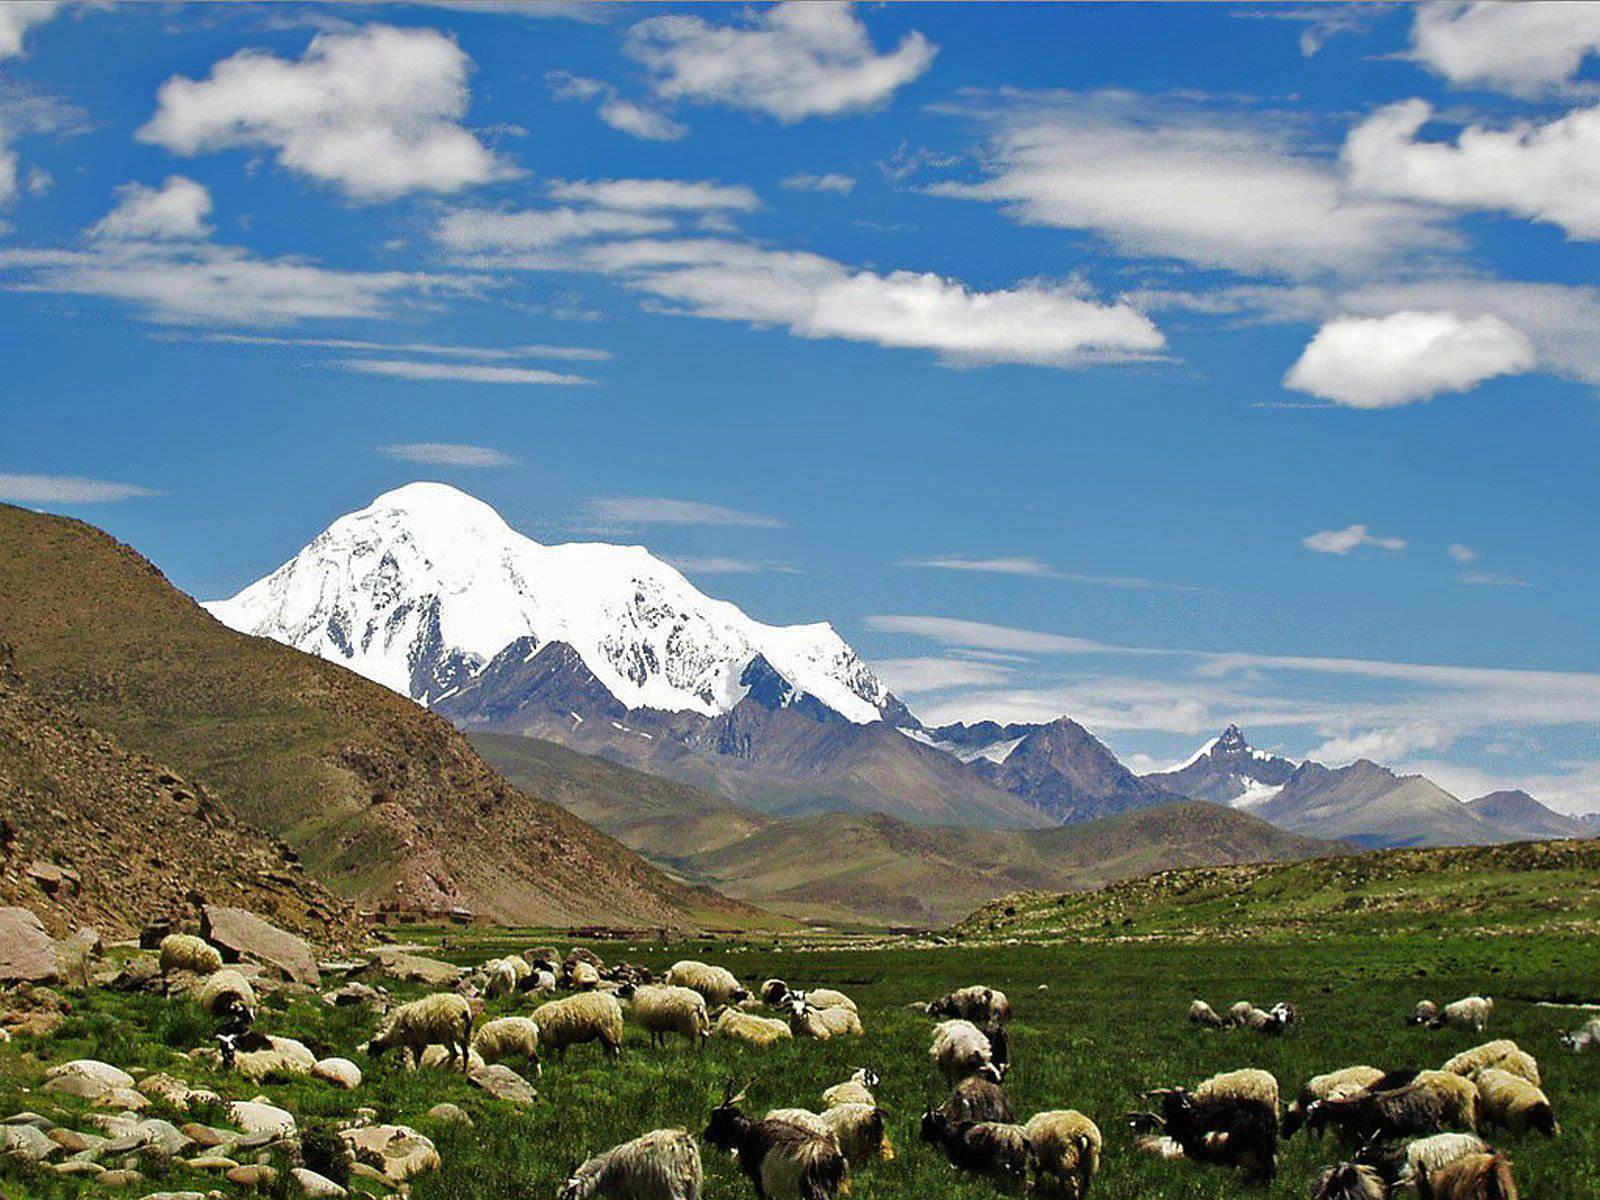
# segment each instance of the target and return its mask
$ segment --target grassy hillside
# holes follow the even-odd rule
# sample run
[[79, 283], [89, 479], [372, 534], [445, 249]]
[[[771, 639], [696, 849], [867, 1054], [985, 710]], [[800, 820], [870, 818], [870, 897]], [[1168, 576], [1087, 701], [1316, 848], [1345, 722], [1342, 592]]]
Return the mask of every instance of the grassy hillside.
[[1297, 862], [1170, 871], [1084, 894], [1020, 894], [994, 901], [963, 923], [962, 932], [978, 938], [1069, 938], [1096, 936], [1212, 939], [1243, 937], [1322, 937], [1341, 933], [1411, 931], [1470, 933], [1486, 930], [1533, 930], [1600, 931], [1600, 842], [1589, 840], [1421, 850], [1397, 850]]
[[519, 922], [650, 926], [737, 925], [761, 918], [746, 907], [672, 880], [558, 806], [516, 791], [490, 769], [452, 727], [410, 701], [339, 667], [265, 639], [246, 637], [219, 624], [130, 548], [83, 522], [0, 506], [0, 640], [13, 644], [17, 671], [41, 697], [80, 715], [132, 751], [147, 755], [208, 786], [243, 820], [285, 840], [301, 853], [309, 871], [336, 892], [365, 902], [398, 897], [428, 907], [464, 904], [483, 914]]

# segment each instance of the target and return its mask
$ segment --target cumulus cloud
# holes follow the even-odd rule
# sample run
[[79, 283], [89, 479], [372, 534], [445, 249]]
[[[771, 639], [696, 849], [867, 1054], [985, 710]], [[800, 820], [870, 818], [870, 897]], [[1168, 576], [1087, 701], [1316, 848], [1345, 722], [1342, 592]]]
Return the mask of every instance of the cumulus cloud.
[[781, 528], [785, 523], [775, 517], [698, 501], [656, 497], [609, 496], [597, 498], [589, 502], [587, 509], [589, 517], [605, 527], [637, 527], [655, 525], [694, 526], [738, 526], [758, 528]]
[[575, 181], [557, 180], [550, 183], [547, 190], [558, 201], [592, 204], [605, 209], [635, 211], [711, 211], [728, 210], [749, 211], [759, 207], [760, 200], [750, 188], [740, 185], [724, 185], [709, 181], [688, 181], [657, 179], [604, 179]]
[[1533, 94], [1570, 81], [1587, 58], [1600, 51], [1600, 5], [1547, 2], [1503, 3], [1492, 1], [1472, 3], [1432, 3], [1417, 6], [1411, 37], [1413, 59], [1454, 83], [1486, 86], [1521, 95]]
[[156, 495], [154, 491], [137, 485], [78, 477], [29, 474], [0, 474], [0, 500], [21, 504], [69, 504], [107, 502]]
[[664, 98], [716, 103], [771, 115], [784, 123], [872, 108], [884, 103], [897, 89], [921, 75], [931, 63], [936, 49], [919, 33], [909, 33], [893, 51], [877, 52], [865, 27], [848, 4], [792, 0], [759, 12], [747, 10], [736, 25], [717, 25], [696, 16], [674, 14], [650, 17], [631, 28], [624, 49], [650, 71], [656, 92]]
[[1475, 561], [1478, 556], [1477, 551], [1461, 543], [1456, 543], [1449, 546], [1447, 550], [1448, 555], [1458, 562], [1465, 563]]
[[935, 274], [900, 271], [879, 275], [809, 253], [776, 251], [720, 240], [620, 242], [591, 248], [586, 259], [598, 269], [619, 273], [638, 290], [683, 306], [681, 310], [701, 317], [781, 326], [800, 337], [846, 339], [889, 347], [931, 349], [951, 364], [1020, 363], [1063, 367], [1153, 355], [1165, 346], [1163, 335], [1145, 315], [1126, 303], [1100, 303], [1064, 286], [1033, 285], [983, 292]]
[[1571, 238], [1583, 240], [1600, 240], [1600, 107], [1579, 109], [1546, 123], [1522, 120], [1502, 129], [1469, 124], [1451, 141], [1421, 141], [1417, 136], [1434, 111], [1426, 101], [1414, 99], [1392, 104], [1372, 114], [1348, 135], [1343, 154], [1353, 186], [1371, 194], [1467, 209], [1501, 210], [1531, 220], [1559, 225]]
[[460, 253], [508, 253], [546, 250], [565, 244], [599, 237], [623, 235], [632, 236], [663, 232], [674, 227], [670, 218], [642, 213], [564, 207], [545, 210], [456, 209], [444, 214], [433, 234], [443, 246]]
[[496, 468], [517, 465], [518, 459], [491, 448], [466, 444], [438, 443], [423, 443], [394, 444], [378, 447], [381, 454], [399, 461], [464, 468]]
[[341, 360], [338, 364], [342, 369], [358, 373], [419, 382], [459, 382], [500, 385], [581, 385], [595, 382], [587, 377], [539, 369], [470, 363], [360, 358]]
[[1359, 548], [1368, 546], [1390, 551], [1400, 551], [1406, 548], [1407, 542], [1401, 538], [1372, 535], [1367, 525], [1358, 523], [1339, 530], [1318, 531], [1302, 539], [1302, 543], [1306, 548], [1318, 553], [1341, 555], [1346, 555]]
[[1360, 758], [1380, 762], [1392, 762], [1421, 751], [1432, 751], [1449, 747], [1455, 739], [1453, 734], [1438, 721], [1419, 720], [1394, 724], [1381, 728], [1347, 732], [1330, 738], [1312, 749], [1307, 757], [1330, 766], [1345, 765]]
[[213, 230], [205, 222], [214, 205], [207, 187], [183, 176], [173, 174], [157, 189], [131, 181], [117, 189], [118, 201], [115, 207], [91, 229], [92, 236], [115, 239], [132, 239], [183, 240], [208, 238]]
[[659, 141], [677, 141], [687, 134], [689, 128], [658, 110], [621, 96], [615, 87], [603, 81], [558, 71], [547, 74], [546, 80], [554, 99], [565, 101], [594, 102], [599, 117], [605, 124], [639, 139]]
[[454, 41], [436, 31], [375, 25], [352, 31], [317, 34], [300, 60], [289, 61], [259, 50], [244, 50], [215, 64], [203, 81], [174, 75], [159, 88], [157, 112], [137, 135], [185, 157], [231, 147], [270, 148], [287, 169], [337, 187], [355, 201], [378, 201], [417, 191], [449, 193], [517, 174], [462, 125], [471, 97], [466, 82], [473, 63]]
[[856, 185], [855, 177], [840, 173], [831, 173], [817, 174], [801, 172], [787, 177], [781, 181], [781, 186], [790, 190], [812, 191], [848, 195]]
[[1356, 408], [1387, 408], [1426, 400], [1442, 392], [1465, 392], [1492, 377], [1529, 372], [1536, 364], [1533, 342], [1520, 330], [1492, 314], [1468, 318], [1452, 312], [1403, 311], [1376, 318], [1345, 317], [1329, 321], [1320, 328], [1283, 380], [1287, 387]]
[[928, 188], [933, 194], [996, 202], [1018, 223], [1091, 231], [1127, 254], [1181, 259], [1201, 266], [1290, 275], [1368, 270], [1403, 251], [1449, 243], [1430, 212], [1408, 203], [1349, 193], [1336, 164], [1297, 147], [1289, 129], [1189, 106], [1119, 92], [1082, 95], [1013, 96], [968, 109], [996, 127], [988, 150], [988, 180], [976, 184], [945, 182]]
[[24, 55], [26, 51], [25, 42], [26, 36], [31, 29], [48, 21], [55, 16], [61, 5], [57, 0], [10, 0], [0, 6], [0, 60]]

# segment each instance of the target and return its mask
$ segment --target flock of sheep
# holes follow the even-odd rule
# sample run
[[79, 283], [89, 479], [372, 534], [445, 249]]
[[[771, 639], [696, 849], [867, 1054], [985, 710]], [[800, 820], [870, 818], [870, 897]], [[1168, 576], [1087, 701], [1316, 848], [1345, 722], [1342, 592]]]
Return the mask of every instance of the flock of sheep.
[[[1167, 1159], [1237, 1168], [1250, 1181], [1275, 1176], [1280, 1139], [1333, 1133], [1349, 1154], [1312, 1181], [1312, 1200], [1386, 1200], [1400, 1188], [1414, 1188], [1421, 1200], [1517, 1200], [1510, 1161], [1480, 1136], [1494, 1130], [1513, 1137], [1560, 1132], [1534, 1057], [1504, 1038], [1457, 1054], [1432, 1071], [1351, 1065], [1311, 1078], [1285, 1107], [1273, 1074], [1252, 1068], [1223, 1072], [1192, 1087], [1160, 1087], [1144, 1094], [1155, 1110], [1127, 1114], [1134, 1150]], [[620, 1054], [625, 1018], [630, 1018], [660, 1047], [675, 1035], [699, 1048], [716, 1035], [761, 1048], [783, 1039], [849, 1037], [863, 1033], [859, 1009], [848, 995], [829, 989], [796, 990], [778, 978], [765, 981], [754, 996], [725, 968], [691, 960], [676, 962], [659, 983], [641, 966], [606, 967], [592, 952], [577, 948], [562, 961], [552, 949], [493, 960], [463, 983], [463, 991], [435, 993], [389, 1010], [364, 1048], [372, 1058], [400, 1049], [415, 1066], [439, 1065], [471, 1070], [490, 1060], [514, 1060], [538, 1076], [542, 1057], [581, 1043], [598, 1043], [613, 1060]], [[1010, 1067], [1010, 1001], [996, 988], [974, 985], [914, 1006], [933, 1018], [928, 1057], [948, 1095], [921, 1116], [920, 1136], [956, 1169], [989, 1179], [1001, 1188], [1083, 1200], [1099, 1169], [1104, 1139], [1094, 1120], [1073, 1109], [1052, 1109], [1017, 1122], [1004, 1086]], [[832, 1200], [848, 1191], [849, 1175], [895, 1157], [871, 1070], [861, 1069], [821, 1093], [819, 1109], [783, 1108], [754, 1116], [731, 1081], [710, 1114], [701, 1140], [733, 1157], [761, 1200]], [[562, 1184], [558, 1200], [699, 1200], [702, 1178], [699, 1142], [682, 1129], [657, 1129], [582, 1162]], [[288, 1038], [241, 1042], [255, 1013], [250, 983], [199, 940], [178, 935], [162, 943], [161, 964], [206, 973], [200, 1006], [220, 1024], [223, 1064], [257, 1075], [296, 1047]], [[1200, 1028], [1279, 1034], [1300, 1019], [1293, 1005], [1236, 1003], [1223, 1015], [1196, 999], [1187, 1018]], [[1493, 1000], [1475, 995], [1444, 1006], [1420, 1002], [1409, 1022], [1483, 1032], [1493, 1012]], [[477, 994], [547, 996], [561, 986], [574, 990], [521, 1014], [475, 1023]], [[1600, 1046], [1600, 1017], [1562, 1039], [1574, 1052]]]

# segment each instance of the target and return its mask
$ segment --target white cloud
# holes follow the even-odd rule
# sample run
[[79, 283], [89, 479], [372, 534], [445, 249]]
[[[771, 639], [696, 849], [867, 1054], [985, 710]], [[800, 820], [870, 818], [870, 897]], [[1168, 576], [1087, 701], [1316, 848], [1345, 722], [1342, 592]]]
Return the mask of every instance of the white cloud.
[[915, 657], [909, 658], [878, 660], [870, 664], [872, 670], [900, 697], [929, 695], [967, 687], [1002, 685], [1010, 680], [1012, 672], [1003, 666], [979, 661], [942, 658]]
[[666, 560], [682, 572], [692, 575], [718, 575], [758, 573], [770, 571], [793, 573], [795, 569], [785, 564], [720, 555], [667, 555]]
[[936, 50], [920, 33], [912, 32], [891, 53], [876, 52], [867, 30], [848, 5], [810, 1], [782, 3], [760, 12], [745, 11], [740, 25], [714, 25], [696, 16], [672, 14], [648, 18], [629, 30], [624, 49], [651, 71], [656, 92], [665, 98], [720, 104], [768, 114], [785, 123], [876, 107], [928, 68]]
[[439, 243], [456, 252], [484, 252], [499, 253], [546, 250], [567, 243], [605, 236], [622, 235], [634, 236], [666, 231], [673, 227], [672, 219], [643, 213], [564, 208], [555, 209], [498, 211], [482, 209], [458, 209], [446, 212], [433, 233]]
[[0, 500], [20, 504], [66, 504], [107, 502], [156, 495], [155, 491], [135, 485], [80, 477], [0, 473]]
[[1406, 548], [1406, 540], [1399, 538], [1372, 535], [1366, 524], [1353, 524], [1341, 530], [1318, 531], [1302, 539], [1302, 543], [1306, 548], [1318, 553], [1345, 555], [1358, 548], [1368, 546], [1390, 551], [1400, 551]]
[[518, 459], [491, 448], [465, 444], [439, 443], [388, 444], [379, 448], [380, 453], [401, 461], [464, 468], [496, 468], [517, 465]]
[[1021, 653], [1057, 653], [1076, 654], [1116, 652], [1119, 648], [1086, 639], [955, 618], [914, 615], [874, 615], [866, 618], [866, 625], [875, 631], [928, 637], [942, 643], [973, 649]]
[[933, 349], [948, 363], [963, 365], [1007, 362], [1064, 367], [1153, 355], [1165, 346], [1161, 332], [1141, 313], [1126, 303], [1098, 303], [1067, 287], [1026, 285], [984, 293], [935, 274], [900, 271], [884, 274], [861, 270], [809, 253], [773, 251], [722, 240], [622, 242], [590, 249], [586, 259], [597, 268], [622, 274], [637, 290], [683, 305], [683, 310], [701, 317], [781, 326], [800, 337], [846, 339], [889, 347]]
[[594, 204], [605, 209], [648, 212], [653, 211], [680, 211], [753, 210], [759, 207], [760, 200], [750, 188], [740, 185], [724, 185], [709, 181], [687, 181], [656, 179], [601, 179], [603, 180], [552, 181], [546, 189], [558, 201]]
[[854, 177], [839, 173], [816, 174], [804, 172], [800, 172], [783, 179], [780, 186], [790, 190], [812, 191], [845, 195], [853, 191], [857, 181]]
[[1292, 275], [1368, 271], [1405, 252], [1449, 243], [1429, 211], [1404, 203], [1348, 193], [1336, 164], [1299, 148], [1289, 128], [1189, 106], [1178, 99], [1158, 99], [1122, 93], [1006, 96], [970, 111], [994, 124], [985, 183], [937, 183], [928, 190], [939, 195], [997, 202], [1018, 223], [1093, 231], [1127, 254], [1181, 259], [1201, 266]]
[[115, 207], [90, 230], [92, 236], [116, 239], [192, 240], [208, 238], [213, 230], [205, 222], [214, 205], [207, 187], [183, 176], [171, 175], [157, 189], [132, 181], [117, 188], [118, 201]]
[[609, 351], [591, 348], [536, 344], [526, 344], [507, 347], [492, 347], [431, 343], [391, 343], [344, 338], [284, 337], [222, 333], [197, 334], [199, 340], [223, 344], [292, 348], [298, 347], [331, 349], [346, 351], [434, 355], [442, 357], [494, 361], [539, 358], [572, 361], [606, 361], [613, 357]]
[[1412, 31], [1412, 58], [1454, 83], [1484, 85], [1524, 96], [1570, 81], [1586, 58], [1600, 51], [1600, 5], [1540, 2], [1509, 3], [1481, 2], [1477, 3], [1435, 3], [1418, 5]]
[[1478, 552], [1472, 548], [1460, 543], [1454, 543], [1448, 547], [1447, 552], [1449, 556], [1458, 562], [1467, 563], [1474, 561], [1478, 558]]
[[547, 73], [546, 80], [554, 99], [564, 101], [597, 102], [597, 114], [604, 123], [622, 132], [643, 140], [678, 141], [687, 134], [689, 128], [657, 110], [621, 96], [613, 86], [605, 82], [560, 71]]
[[587, 509], [589, 517], [605, 526], [634, 527], [656, 525], [711, 526], [736, 526], [760, 528], [781, 528], [785, 523], [774, 517], [698, 501], [655, 497], [610, 496], [597, 498], [589, 502]]
[[1572, 239], [1600, 240], [1600, 106], [1575, 110], [1549, 122], [1519, 121], [1502, 130], [1473, 124], [1462, 128], [1453, 142], [1420, 141], [1417, 135], [1434, 113], [1427, 101], [1412, 99], [1381, 108], [1349, 133], [1343, 155], [1353, 186], [1371, 194], [1467, 209], [1502, 210], [1528, 219], [1560, 225]]
[[137, 136], [185, 156], [232, 147], [271, 148], [286, 168], [337, 187], [354, 200], [377, 201], [416, 191], [448, 193], [517, 174], [461, 124], [471, 100], [466, 81], [473, 63], [455, 42], [436, 31], [375, 25], [354, 31], [317, 34], [300, 60], [288, 61], [259, 50], [244, 50], [216, 64], [204, 81], [174, 75], [159, 88], [157, 111]]
[[53, 18], [62, 5], [56, 0], [9, 0], [0, 6], [0, 59], [23, 56], [26, 52], [25, 41], [27, 33], [33, 28]]
[[343, 359], [337, 364], [346, 371], [419, 382], [446, 381], [501, 385], [568, 385], [591, 384], [593, 380], [578, 375], [566, 374], [539, 369], [455, 362], [446, 363], [408, 360], [371, 359]]
[[1456, 575], [1456, 582], [1468, 585], [1525, 588], [1530, 586], [1527, 580], [1514, 576], [1490, 572], [1472, 571]]
[[1386, 408], [1426, 400], [1442, 392], [1467, 392], [1488, 378], [1531, 371], [1537, 362], [1534, 346], [1525, 333], [1492, 314], [1467, 318], [1453, 312], [1403, 311], [1375, 318], [1345, 317], [1326, 322], [1317, 332], [1283, 380], [1285, 386], [1358, 409]]
[[990, 574], [1028, 576], [1120, 588], [1187, 591], [1199, 590], [1190, 586], [1164, 583], [1136, 577], [1111, 577], [1060, 571], [1035, 558], [1025, 556], [978, 558], [950, 555], [901, 561], [901, 566]]
[[1382, 763], [1391, 763], [1420, 751], [1430, 751], [1448, 748], [1455, 740], [1454, 735], [1438, 722], [1425, 719], [1394, 724], [1386, 727], [1346, 733], [1330, 738], [1308, 752], [1307, 758], [1332, 766], [1341, 766], [1359, 759], [1366, 759]]

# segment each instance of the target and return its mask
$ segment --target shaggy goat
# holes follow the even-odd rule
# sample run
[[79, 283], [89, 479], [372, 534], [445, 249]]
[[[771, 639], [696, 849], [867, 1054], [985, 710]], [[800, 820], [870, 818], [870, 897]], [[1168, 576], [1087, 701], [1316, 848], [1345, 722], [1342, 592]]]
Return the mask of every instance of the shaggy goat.
[[953, 1122], [935, 1110], [923, 1114], [921, 1126], [921, 1140], [941, 1147], [952, 1165], [958, 1169], [985, 1176], [1007, 1190], [1027, 1190], [1034, 1174], [1037, 1160], [1034, 1149], [1021, 1125], [995, 1122]]
[[1347, 1097], [1372, 1086], [1385, 1077], [1384, 1072], [1376, 1067], [1358, 1065], [1312, 1077], [1303, 1087], [1285, 1111], [1282, 1122], [1282, 1134], [1284, 1138], [1291, 1138], [1304, 1123], [1307, 1110], [1315, 1101]]
[[1472, 1132], [1477, 1130], [1477, 1089], [1459, 1074], [1422, 1070], [1409, 1082], [1389, 1089], [1383, 1086], [1386, 1080], [1357, 1093], [1341, 1098], [1314, 1101], [1306, 1111], [1306, 1126], [1314, 1134], [1331, 1125], [1347, 1139], [1359, 1142], [1375, 1137], [1395, 1138], [1458, 1130]]
[[607, 993], [595, 991], [581, 993], [545, 1003], [534, 1010], [530, 1017], [539, 1025], [541, 1042], [561, 1057], [567, 1046], [594, 1041], [602, 1042], [608, 1056], [614, 1059], [619, 1056], [623, 1034], [623, 1016], [621, 1007], [616, 998]]
[[927, 1010], [930, 1016], [963, 1019], [983, 1027], [989, 1027], [1008, 1022], [1011, 1016], [1011, 1006], [1004, 992], [981, 985], [973, 985], [952, 991], [931, 1002]]
[[1435, 1170], [1466, 1155], [1490, 1152], [1489, 1144], [1475, 1134], [1457, 1133], [1442, 1133], [1410, 1141], [1402, 1145], [1377, 1141], [1365, 1143], [1355, 1155], [1357, 1161], [1375, 1168], [1391, 1186], [1415, 1186], [1418, 1175], [1423, 1169]]
[[590, 1200], [593, 1196], [609, 1200], [699, 1200], [702, 1184], [702, 1165], [695, 1139], [682, 1129], [659, 1129], [587, 1159], [571, 1172], [558, 1193], [558, 1200]]
[[1539, 1087], [1520, 1076], [1502, 1069], [1490, 1067], [1481, 1071], [1475, 1076], [1479, 1100], [1479, 1120], [1485, 1125], [1499, 1126], [1518, 1136], [1535, 1129], [1548, 1137], [1555, 1137], [1560, 1131], [1547, 1096]]
[[397, 1047], [409, 1052], [414, 1066], [419, 1066], [425, 1049], [432, 1044], [441, 1044], [448, 1048], [451, 1063], [459, 1056], [463, 1073], [469, 1069], [469, 1057], [473, 1020], [472, 1010], [466, 998], [452, 993], [435, 993], [391, 1010], [366, 1046], [367, 1053], [375, 1059]]
[[1253, 1178], [1264, 1179], [1275, 1176], [1278, 1138], [1278, 1088], [1275, 1078], [1263, 1070], [1245, 1069], [1210, 1077], [1191, 1092], [1184, 1088], [1158, 1089], [1149, 1094], [1161, 1100], [1162, 1112], [1158, 1122], [1167, 1137], [1181, 1147], [1184, 1157], [1196, 1162], [1241, 1167]]
[[834, 1135], [842, 1153], [852, 1167], [860, 1167], [874, 1160], [892, 1161], [895, 1157], [895, 1153], [886, 1130], [883, 1110], [874, 1104], [854, 1102], [835, 1105], [824, 1110], [819, 1116], [822, 1125]]
[[952, 1122], [990, 1122], [1011, 1123], [1013, 1114], [1007, 1095], [1000, 1083], [983, 1075], [971, 1075], [957, 1082], [937, 1112]]
[[1313, 1183], [1310, 1194], [1312, 1200], [1387, 1200], [1389, 1188], [1378, 1172], [1366, 1165], [1346, 1161], [1327, 1168]]
[[752, 1120], [739, 1109], [745, 1093], [735, 1094], [731, 1081], [725, 1090], [722, 1102], [713, 1110], [703, 1136], [707, 1142], [735, 1156], [741, 1168], [753, 1183], [759, 1200], [831, 1200], [848, 1191], [848, 1165], [835, 1137], [783, 1119]]
[[1022, 1128], [1036, 1155], [1035, 1188], [1072, 1200], [1083, 1200], [1098, 1171], [1103, 1142], [1101, 1132], [1094, 1122], [1080, 1112], [1071, 1109], [1041, 1112], [1028, 1120]]
[[1482, 1153], [1467, 1155], [1435, 1170], [1421, 1170], [1418, 1175], [1418, 1189], [1421, 1200], [1519, 1200], [1509, 1161], [1500, 1154]]

